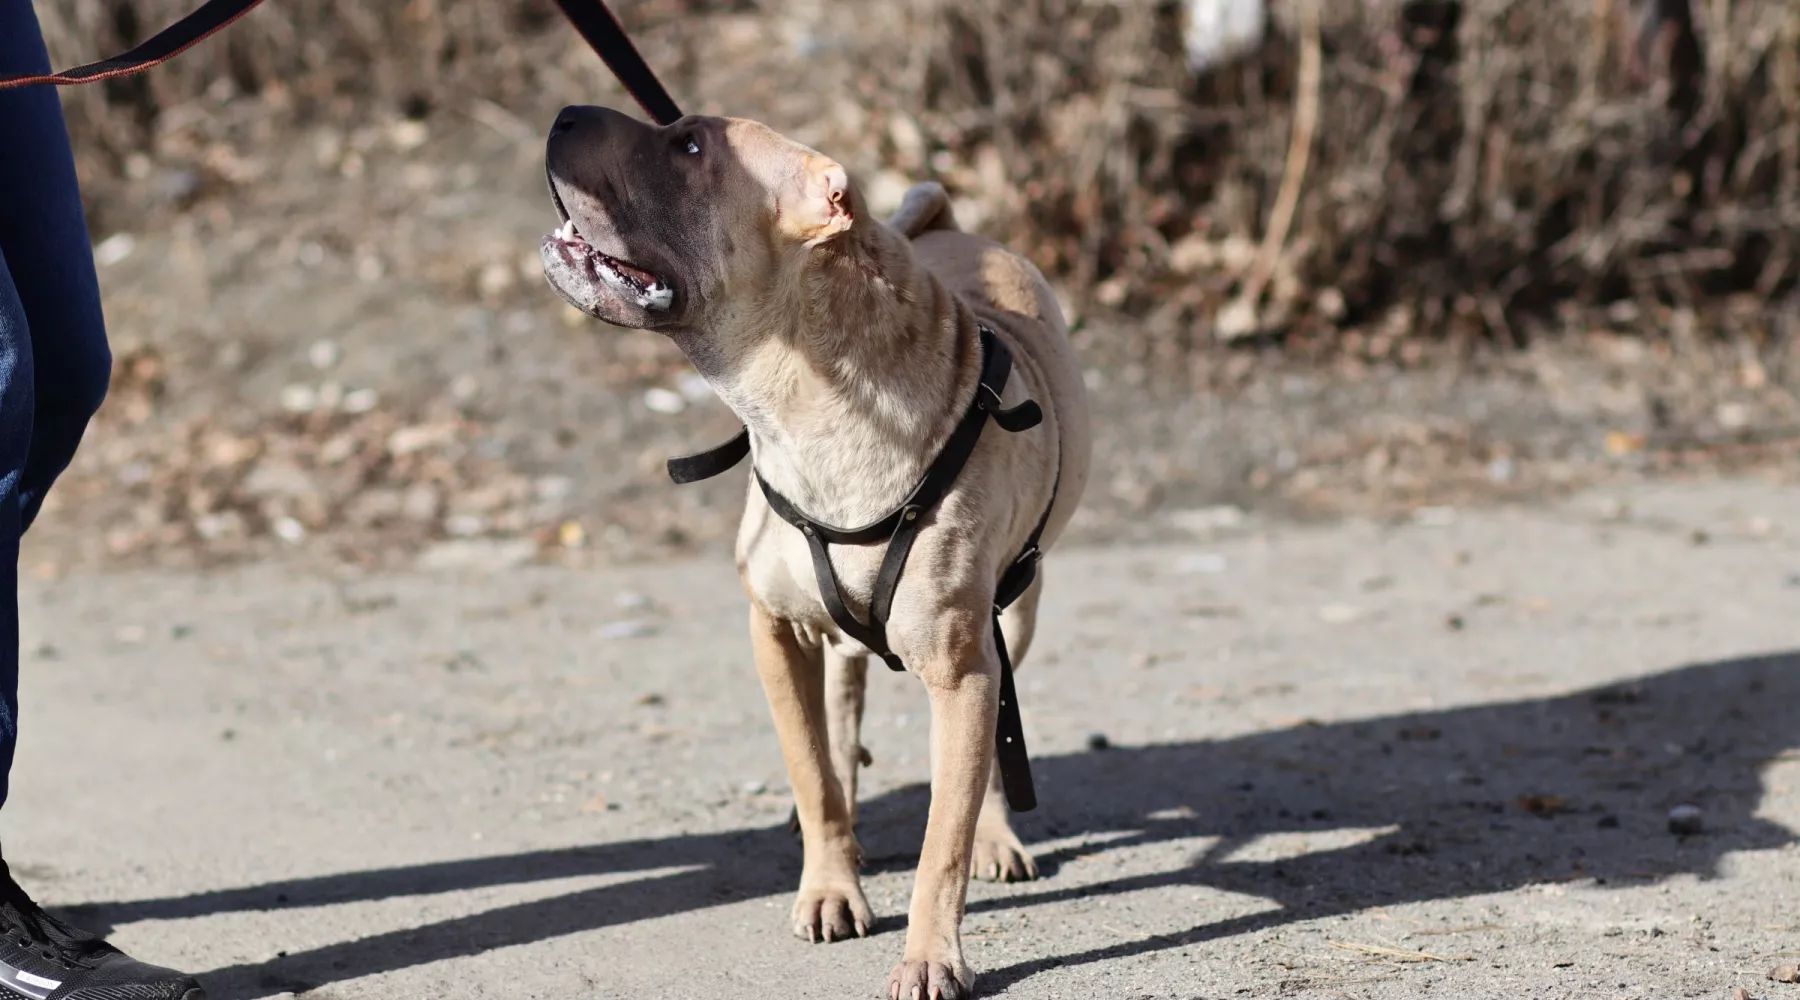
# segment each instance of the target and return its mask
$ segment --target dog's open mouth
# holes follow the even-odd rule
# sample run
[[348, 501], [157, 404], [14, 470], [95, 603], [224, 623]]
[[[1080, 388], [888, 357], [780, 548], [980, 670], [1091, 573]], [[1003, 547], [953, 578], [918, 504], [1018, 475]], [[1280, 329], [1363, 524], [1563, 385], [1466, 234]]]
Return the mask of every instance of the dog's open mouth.
[[603, 283], [644, 309], [659, 312], [668, 310], [673, 300], [673, 289], [654, 274], [597, 250], [576, 230], [574, 220], [570, 219], [559, 229], [547, 238], [567, 264], [583, 272], [596, 283]]

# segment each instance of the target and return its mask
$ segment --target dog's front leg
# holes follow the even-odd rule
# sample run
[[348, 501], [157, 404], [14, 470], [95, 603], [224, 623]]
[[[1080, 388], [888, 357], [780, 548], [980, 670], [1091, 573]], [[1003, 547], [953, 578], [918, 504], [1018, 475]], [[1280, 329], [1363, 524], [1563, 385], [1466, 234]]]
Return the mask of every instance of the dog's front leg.
[[804, 860], [800, 887], [792, 912], [793, 933], [809, 941], [832, 941], [867, 934], [873, 917], [859, 884], [860, 847], [829, 755], [822, 664], [818, 652], [801, 646], [791, 623], [773, 618], [753, 600], [751, 604], [750, 628], [757, 669], [769, 703], [794, 795], [803, 840]]
[[896, 1000], [936, 1000], [973, 996], [974, 975], [963, 957], [960, 929], [971, 871], [972, 845], [992, 762], [1000, 667], [985, 615], [949, 631], [957, 636], [938, 657], [922, 658], [915, 669], [925, 683], [931, 707], [932, 798], [911, 907], [904, 959], [890, 974], [889, 993]]

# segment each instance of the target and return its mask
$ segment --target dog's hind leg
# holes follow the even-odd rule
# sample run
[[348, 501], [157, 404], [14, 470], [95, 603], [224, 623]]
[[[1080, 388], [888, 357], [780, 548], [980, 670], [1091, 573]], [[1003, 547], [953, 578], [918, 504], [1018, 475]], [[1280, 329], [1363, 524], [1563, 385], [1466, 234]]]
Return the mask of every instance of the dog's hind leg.
[[827, 716], [824, 678], [819, 651], [802, 646], [792, 623], [777, 619], [751, 601], [750, 630], [757, 668], [771, 711], [792, 788], [802, 834], [804, 857], [800, 887], [791, 915], [793, 933], [807, 941], [830, 941], [866, 935], [874, 918], [859, 884], [858, 871], [861, 853], [828, 750]]
[[[988, 786], [977, 824], [972, 854], [972, 875], [983, 880], [1011, 882], [1035, 879], [1039, 875], [1036, 862], [1010, 825], [1009, 810], [1002, 785], [999, 764], [996, 758], [990, 770]], [[1034, 636], [1038, 602], [1042, 591], [1043, 573], [1040, 565], [1038, 576], [1027, 592], [1001, 614], [1001, 626], [1015, 672], [1028, 652]]]
[[912, 186], [903, 198], [902, 204], [888, 222], [888, 226], [909, 239], [931, 230], [959, 231], [946, 190], [937, 182], [926, 182]]
[[868, 663], [868, 656], [844, 656], [827, 647], [824, 656], [825, 678], [825, 708], [831, 760], [852, 826], [857, 818], [857, 786], [860, 767], [872, 761], [860, 742], [860, 730], [864, 710]]
[[[825, 679], [825, 710], [833, 769], [844, 795], [847, 808], [853, 827], [857, 816], [857, 790], [859, 767], [872, 764], [872, 758], [860, 742], [860, 730], [864, 709], [868, 662], [868, 656], [846, 657], [828, 648], [824, 655]], [[799, 836], [801, 831], [797, 808], [790, 812], [788, 823], [790, 833]]]

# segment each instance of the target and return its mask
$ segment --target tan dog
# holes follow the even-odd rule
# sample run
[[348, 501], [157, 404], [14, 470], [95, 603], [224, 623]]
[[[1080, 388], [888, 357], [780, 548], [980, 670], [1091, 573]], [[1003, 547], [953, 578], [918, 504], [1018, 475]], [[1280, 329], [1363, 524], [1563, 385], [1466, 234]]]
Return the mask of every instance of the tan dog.
[[[767, 483], [813, 519], [843, 526], [879, 519], [907, 497], [972, 402], [979, 374], [978, 322], [992, 328], [1016, 359], [1003, 402], [1039, 401], [1045, 420], [1027, 433], [986, 432], [941, 504], [926, 512], [886, 623], [890, 647], [926, 685], [931, 705], [931, 802], [902, 959], [889, 978], [892, 997], [967, 997], [974, 981], [959, 938], [969, 876], [1016, 880], [1036, 876], [1035, 864], [1011, 828], [994, 761], [1000, 663], [991, 629], [996, 583], [1056, 495], [1041, 543], [1047, 548], [1069, 521], [1087, 479], [1091, 439], [1082, 381], [1053, 292], [1032, 264], [989, 241], [957, 231], [941, 186], [916, 186], [889, 226], [867, 217], [861, 195], [839, 164], [752, 121], [693, 116], [659, 129], [604, 108], [567, 108], [557, 120], [546, 149], [550, 186], [566, 226], [543, 243], [549, 282], [577, 308], [616, 325], [657, 330], [672, 338], [749, 430], [755, 467]], [[854, 831], [863, 691], [870, 651], [837, 628], [823, 603], [805, 538], [772, 512], [753, 479], [737, 544], [756, 662], [778, 731], [804, 842], [803, 875], [791, 917], [796, 935], [818, 942], [865, 935], [874, 919], [859, 884], [860, 849]], [[838, 545], [830, 554], [850, 609], [864, 621], [883, 545]], [[1001, 619], [1007, 645], [1022, 660], [1032, 636], [1042, 576]]]

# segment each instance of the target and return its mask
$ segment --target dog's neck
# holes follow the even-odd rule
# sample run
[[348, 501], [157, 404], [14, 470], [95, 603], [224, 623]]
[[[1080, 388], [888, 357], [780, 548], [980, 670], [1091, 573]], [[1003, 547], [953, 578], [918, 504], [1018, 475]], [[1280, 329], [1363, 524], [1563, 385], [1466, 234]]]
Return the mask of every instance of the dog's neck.
[[961, 416], [979, 378], [979, 341], [971, 312], [914, 258], [907, 239], [872, 219], [860, 223], [831, 244], [809, 250], [805, 265], [793, 270], [794, 279], [756, 303], [734, 306], [734, 313], [710, 333], [676, 334], [676, 342], [750, 431], [757, 469], [769, 484], [813, 518], [842, 527], [856, 527], [885, 515], [910, 493]]

